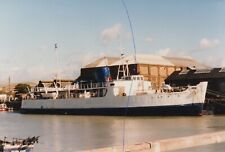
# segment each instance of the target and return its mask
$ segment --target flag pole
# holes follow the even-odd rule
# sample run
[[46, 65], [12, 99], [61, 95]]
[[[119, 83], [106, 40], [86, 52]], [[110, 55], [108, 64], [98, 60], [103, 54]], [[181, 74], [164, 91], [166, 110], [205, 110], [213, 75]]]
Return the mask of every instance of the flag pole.
[[[58, 47], [57, 43], [55, 43], [54, 50], [55, 50], [56, 62], [56, 82], [59, 81], [60, 83], [60, 87], [61, 85], [61, 80], [59, 74], [59, 61], [58, 50], [57, 52]], [[56, 85], [57, 85], [57, 84], [56, 83]]]

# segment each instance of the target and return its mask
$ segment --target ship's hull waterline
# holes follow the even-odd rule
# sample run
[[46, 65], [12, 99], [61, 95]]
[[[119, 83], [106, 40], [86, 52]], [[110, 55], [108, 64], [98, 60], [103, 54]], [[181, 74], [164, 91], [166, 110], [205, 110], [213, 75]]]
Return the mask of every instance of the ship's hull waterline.
[[172, 106], [167, 106], [147, 107], [142, 107], [122, 108], [101, 108], [71, 109], [23, 109], [22, 108], [21, 113], [26, 114], [50, 114], [71, 115], [95, 115], [116, 116], [199, 116], [202, 114], [202, 110], [203, 104], [199, 103], [199, 104], [176, 105]]

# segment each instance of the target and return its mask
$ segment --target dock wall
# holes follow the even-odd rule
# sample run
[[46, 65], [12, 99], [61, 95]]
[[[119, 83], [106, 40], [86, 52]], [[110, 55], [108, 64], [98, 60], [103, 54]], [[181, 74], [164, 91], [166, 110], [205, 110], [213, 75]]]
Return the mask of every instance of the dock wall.
[[120, 146], [109, 147], [105, 148], [82, 151], [85, 152], [164, 152], [169, 151], [182, 149], [189, 148], [193, 147], [206, 145], [218, 143], [225, 142], [225, 131], [219, 131], [221, 132], [208, 133], [197, 135], [185, 137], [176, 138], [160, 140], [151, 142], [145, 142], [137, 144], [132, 145]]

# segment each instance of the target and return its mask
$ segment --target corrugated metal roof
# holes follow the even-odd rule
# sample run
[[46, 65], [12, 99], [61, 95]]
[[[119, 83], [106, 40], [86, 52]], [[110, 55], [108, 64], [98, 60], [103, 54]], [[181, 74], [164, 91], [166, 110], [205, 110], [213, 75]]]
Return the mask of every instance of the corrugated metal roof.
[[[137, 54], [136, 57], [136, 61], [135, 63], [134, 56], [132, 55], [128, 56], [124, 58], [124, 61], [128, 61], [128, 64], [144, 64], [157, 65], [161, 65], [174, 66], [174, 64], [168, 60], [164, 58], [161, 56], [156, 55], [142, 54]], [[119, 59], [118, 61], [113, 63], [112, 65], [117, 65], [121, 64], [121, 62]]]
[[224, 72], [222, 68], [214, 68], [210, 69], [202, 69], [194, 70], [188, 69], [186, 73], [182, 73], [182, 71], [176, 71], [171, 74], [166, 80], [167, 82], [188, 80], [205, 80], [221, 78], [225, 79], [225, 70]]
[[191, 68], [202, 69], [209, 68], [209, 67], [196, 61], [196, 60], [189, 58], [184, 58], [172, 57], [168, 57], [164, 56], [163, 58], [167, 59], [168, 60], [174, 64], [175, 65], [179, 67], [187, 67]]
[[121, 59], [118, 57], [103, 57], [101, 58], [100, 58], [91, 63], [86, 65], [85, 68], [101, 67], [105, 66], [109, 66], [115, 62]]

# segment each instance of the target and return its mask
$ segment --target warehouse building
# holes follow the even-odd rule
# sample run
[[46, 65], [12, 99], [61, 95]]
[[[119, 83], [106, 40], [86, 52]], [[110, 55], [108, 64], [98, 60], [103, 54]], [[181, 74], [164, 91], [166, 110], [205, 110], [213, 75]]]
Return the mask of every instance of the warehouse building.
[[[113, 79], [117, 79], [118, 70], [119, 66], [121, 69], [121, 65], [128, 65], [129, 69], [129, 73], [132, 75], [139, 74], [143, 75], [145, 79], [151, 81], [153, 86], [157, 89], [160, 88], [160, 87], [166, 78], [175, 71], [179, 71], [183, 69], [190, 68], [200, 68], [198, 69], [207, 68], [206, 66], [194, 60], [195, 59], [186, 58], [168, 57], [156, 55], [142, 54], [137, 54], [136, 56], [136, 60], [135, 60], [133, 55], [128, 56], [120, 58], [121, 57], [103, 57], [96, 60], [95, 61], [88, 64], [81, 69], [81, 74], [79, 78], [75, 81], [83, 81], [90, 80], [94, 82], [98, 82], [105, 81], [106, 76], [111, 75], [109, 76]], [[123, 76], [120, 73], [119, 77]]]
[[205, 69], [184, 69], [181, 71], [176, 71], [171, 74], [165, 81], [167, 83], [173, 86], [178, 86], [195, 85], [203, 81], [207, 81], [208, 83], [206, 98], [205, 103], [205, 109], [210, 110], [211, 110], [216, 114], [225, 114], [225, 68], [207, 68]]

